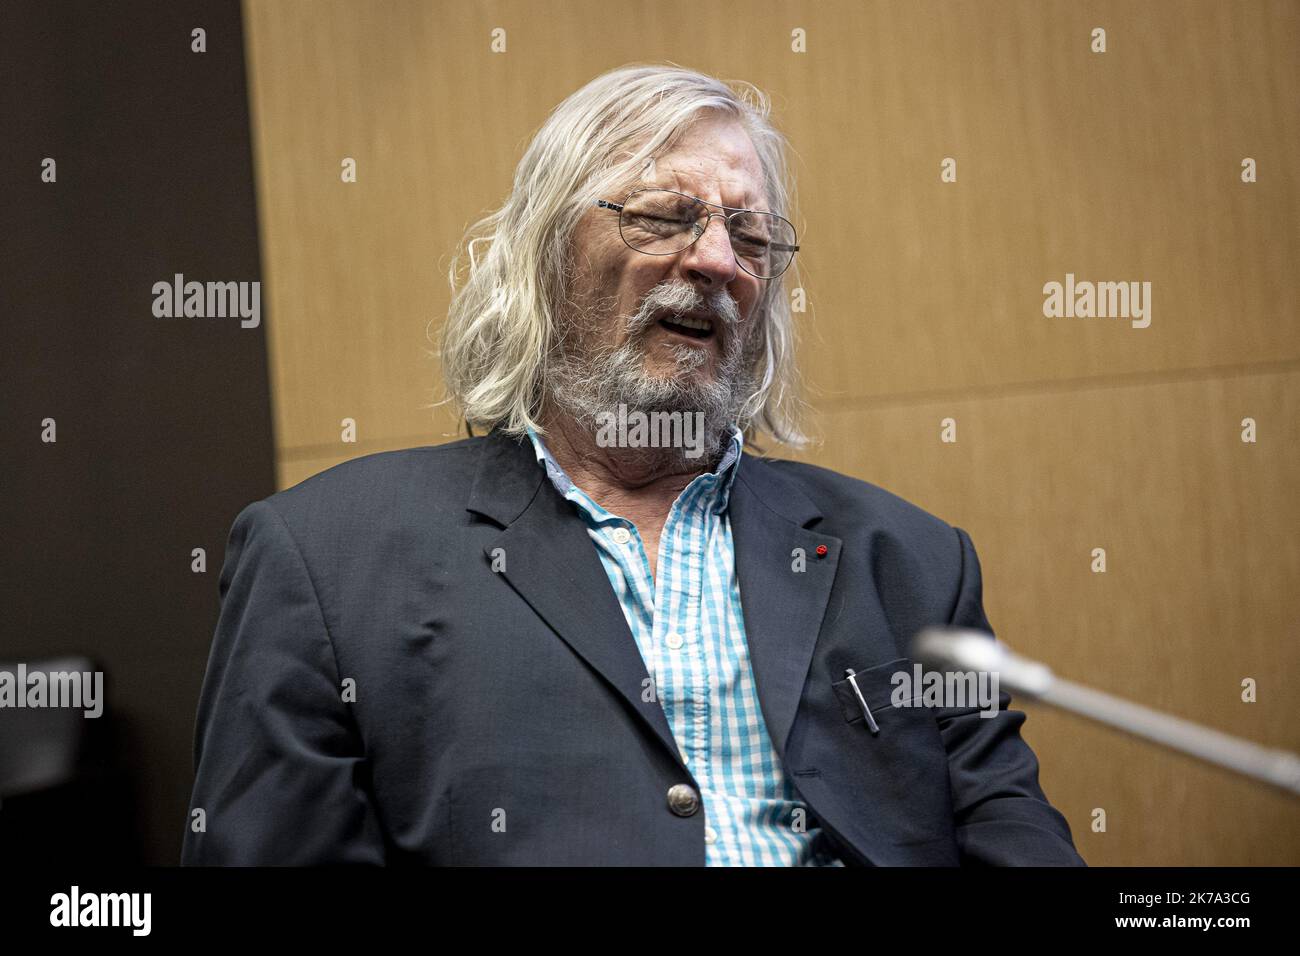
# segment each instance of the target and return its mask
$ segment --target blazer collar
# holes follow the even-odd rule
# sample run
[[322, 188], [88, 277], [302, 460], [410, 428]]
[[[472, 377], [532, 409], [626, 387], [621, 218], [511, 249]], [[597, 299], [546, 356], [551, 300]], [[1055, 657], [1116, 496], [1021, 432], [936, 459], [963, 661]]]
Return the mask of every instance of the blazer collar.
[[689, 776], [658, 698], [653, 692], [647, 669], [584, 522], [577, 518], [572, 505], [551, 485], [528, 440], [493, 431], [481, 442], [482, 452], [466, 508], [500, 525], [503, 529], [485, 544], [483, 553], [508, 583], [571, 649], [596, 671], [662, 741], [684, 775]]
[[776, 464], [764, 458], [747, 458], [733, 489], [730, 505], [731, 525], [746, 637], [762, 711], [772, 740], [783, 761], [836, 574], [843, 540], [818, 530], [823, 513], [794, 480], [784, 475]]
[[[504, 578], [567, 644], [612, 685], [666, 745], [687, 774], [658, 698], [647, 701], [648, 672], [584, 524], [549, 481], [529, 441], [496, 431], [486, 436], [467, 507], [503, 528], [483, 549], [490, 559], [498, 548], [505, 557]], [[761, 708], [771, 739], [783, 758], [828, 602], [842, 546], [841, 539], [815, 530], [823, 513], [801, 488], [769, 460], [745, 454], [730, 496], [729, 508], [746, 635]]]
[[[531, 503], [540, 489], [545, 475], [526, 436], [513, 437], [496, 428], [483, 439], [483, 449], [467, 503], [468, 510], [481, 514], [504, 526], [511, 524]], [[798, 527], [809, 527], [823, 516], [819, 508], [798, 485], [780, 473], [768, 460], [745, 451], [733, 471], [751, 494], [773, 513]]]

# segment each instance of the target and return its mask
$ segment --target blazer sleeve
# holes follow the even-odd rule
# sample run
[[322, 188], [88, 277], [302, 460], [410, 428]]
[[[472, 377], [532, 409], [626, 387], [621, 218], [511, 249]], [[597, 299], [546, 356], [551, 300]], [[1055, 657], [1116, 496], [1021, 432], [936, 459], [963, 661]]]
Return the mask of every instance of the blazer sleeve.
[[[1048, 801], [1038, 782], [1038, 763], [1033, 752], [1019, 734], [1026, 715], [1009, 709], [1010, 695], [999, 692], [999, 712], [993, 718], [982, 717], [978, 709], [955, 710], [939, 718], [940, 730], [947, 750], [957, 838], [963, 865], [994, 865], [1081, 866], [1086, 865], [1075, 849], [1068, 822]], [[992, 633], [982, 605], [982, 581], [978, 557], [967, 533], [955, 528], [961, 550], [962, 576], [950, 624]]]
[[366, 764], [362, 743], [343, 694], [333, 646], [310, 573], [287, 525], [271, 503], [262, 500], [243, 509], [233, 525], [220, 582], [221, 610], [201, 694], [195, 736], [195, 779], [182, 852], [182, 865], [301, 865], [335, 863], [384, 863], [384, 842], [365, 782]]

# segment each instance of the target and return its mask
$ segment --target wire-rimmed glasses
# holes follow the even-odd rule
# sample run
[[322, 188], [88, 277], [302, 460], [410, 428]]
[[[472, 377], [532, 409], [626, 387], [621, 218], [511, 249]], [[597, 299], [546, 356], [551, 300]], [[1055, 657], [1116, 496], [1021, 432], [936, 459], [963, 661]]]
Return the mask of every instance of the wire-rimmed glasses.
[[787, 219], [773, 213], [729, 207], [707, 202], [680, 192], [656, 187], [635, 189], [621, 204], [597, 199], [595, 205], [618, 213], [620, 234], [627, 245], [636, 251], [651, 255], [673, 255], [686, 249], [702, 236], [715, 215], [723, 218], [738, 265], [747, 273], [761, 279], [775, 279], [787, 270], [799, 248], [794, 227]]

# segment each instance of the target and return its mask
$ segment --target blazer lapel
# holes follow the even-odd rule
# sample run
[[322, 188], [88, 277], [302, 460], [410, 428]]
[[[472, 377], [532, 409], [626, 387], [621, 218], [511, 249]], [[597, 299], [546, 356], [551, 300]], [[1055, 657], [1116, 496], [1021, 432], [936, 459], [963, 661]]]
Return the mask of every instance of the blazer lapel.
[[[806, 527], [823, 516], [815, 504], [768, 461], [745, 454], [731, 491], [729, 507], [745, 632], [762, 712], [777, 752], [784, 760], [786, 744], [798, 707], [836, 573], [843, 541], [836, 537], [811, 531]], [[797, 570], [799, 553], [802, 549], [803, 571]], [[817, 546], [826, 546], [825, 555], [817, 555]]]
[[478, 470], [467, 507], [504, 527], [483, 549], [489, 560], [499, 547], [505, 555], [504, 577], [528, 604], [588, 665], [601, 674], [668, 747], [674, 759], [681, 765], [679, 750], [658, 699], [643, 700], [650, 676], [585, 525], [568, 502], [552, 487], [530, 444], [495, 431], [484, 439]]

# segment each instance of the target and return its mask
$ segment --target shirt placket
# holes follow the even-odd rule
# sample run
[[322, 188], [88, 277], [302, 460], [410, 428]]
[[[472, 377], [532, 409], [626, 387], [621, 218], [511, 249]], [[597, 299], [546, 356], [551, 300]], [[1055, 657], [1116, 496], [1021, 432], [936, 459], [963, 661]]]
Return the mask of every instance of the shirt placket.
[[665, 587], [673, 586], [677, 592], [676, 613], [670, 624], [683, 638], [681, 654], [689, 680], [685, 689], [689, 702], [688, 713], [683, 716], [682, 738], [689, 753], [691, 770], [700, 786], [706, 826], [715, 836], [705, 850], [710, 862], [718, 862], [717, 838], [726, 830], [723, 818], [725, 810], [716, 796], [717, 775], [713, 763], [711, 724], [715, 704], [711, 692], [709, 642], [717, 637], [710, 633], [705, 609], [705, 565], [713, 557], [708, 553], [707, 512], [714, 481], [706, 475], [689, 487], [670, 514], [664, 537], [671, 546], [676, 579], [663, 582]]

